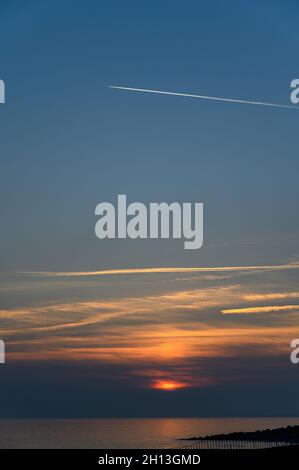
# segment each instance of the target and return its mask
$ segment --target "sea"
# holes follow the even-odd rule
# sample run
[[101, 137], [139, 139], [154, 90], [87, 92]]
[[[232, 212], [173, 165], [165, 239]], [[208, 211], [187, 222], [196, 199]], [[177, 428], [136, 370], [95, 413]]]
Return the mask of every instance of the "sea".
[[0, 449], [60, 449], [145, 449], [178, 448], [189, 443], [186, 441], [179, 440], [191, 437], [238, 431], [250, 431], [299, 424], [299, 418], [257, 418], [167, 418], [145, 419], [63, 419], [15, 420], [0, 420]]

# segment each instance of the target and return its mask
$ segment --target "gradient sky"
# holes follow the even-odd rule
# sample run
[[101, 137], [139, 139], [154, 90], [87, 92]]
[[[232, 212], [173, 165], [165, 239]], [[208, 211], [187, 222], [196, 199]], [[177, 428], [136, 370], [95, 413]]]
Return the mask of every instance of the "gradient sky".
[[[0, 106], [0, 190], [1, 236], [0, 337], [6, 341], [8, 363], [0, 368], [1, 396], [0, 417], [195, 416], [298, 415], [299, 369], [290, 363], [290, 341], [298, 336], [299, 295], [298, 186], [298, 111], [127, 92], [110, 89], [108, 84], [288, 104], [291, 80], [298, 77], [297, 54], [299, 38], [297, 20], [299, 7], [296, 1], [143, 1], [0, 1], [0, 77], [6, 83], [6, 104]], [[98, 240], [94, 233], [96, 204], [103, 201], [115, 202], [118, 194], [127, 194], [129, 201], [204, 202], [204, 246], [199, 250], [184, 250], [181, 240]], [[185, 267], [210, 267], [203, 271], [169, 269]], [[151, 272], [142, 272], [142, 268], [158, 268]]]

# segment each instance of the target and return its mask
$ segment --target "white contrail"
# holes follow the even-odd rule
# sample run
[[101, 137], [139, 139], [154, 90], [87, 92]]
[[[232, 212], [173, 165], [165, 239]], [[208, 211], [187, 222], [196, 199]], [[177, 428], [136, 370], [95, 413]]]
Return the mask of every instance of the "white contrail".
[[110, 85], [108, 87], [110, 88], [128, 91], [159, 94], [168, 95], [187, 97], [193, 98], [210, 100], [228, 102], [246, 104], [264, 106], [280, 108], [299, 109], [299, 107], [294, 106], [290, 105], [285, 105], [273, 103], [266, 102], [254, 101], [235, 99], [216, 97], [201, 95], [185, 93], [175, 92], [171, 92], [159, 90], [147, 89], [118, 86]]

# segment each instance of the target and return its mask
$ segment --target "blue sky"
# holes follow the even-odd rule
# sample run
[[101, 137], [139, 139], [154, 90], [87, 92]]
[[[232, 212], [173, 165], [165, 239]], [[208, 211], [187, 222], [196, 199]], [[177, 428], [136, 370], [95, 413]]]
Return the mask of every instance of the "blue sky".
[[[1, 175], [3, 238], [2, 267], [6, 270], [46, 269], [75, 270], [103, 267], [156, 265], [163, 255], [166, 264], [211, 264], [217, 258], [229, 265], [231, 258], [258, 261], [262, 255], [267, 260], [293, 256], [298, 223], [294, 216], [298, 194], [296, 146], [297, 115], [291, 110], [271, 109], [234, 104], [206, 102], [184, 98], [131, 94], [109, 89], [107, 85], [114, 84], [188, 92], [227, 97], [289, 103], [289, 83], [296, 75], [295, 53], [298, 36], [295, 26], [295, 1], [284, 5], [279, 2], [189, 2], [183, 8], [181, 2], [145, 3], [135, 2], [42, 2], [1, 2], [1, 72], [7, 87], [7, 104], [1, 111]], [[130, 201], [203, 201], [205, 205], [205, 247], [192, 255], [181, 250], [180, 242], [99, 242], [94, 236], [94, 208], [99, 201], [114, 201], [118, 193], [126, 193]], [[236, 247], [223, 250], [210, 245], [235, 242]], [[248, 242], [240, 254], [237, 245]], [[263, 252], [252, 244], [263, 243]], [[279, 243], [279, 249], [271, 247], [273, 242]]]

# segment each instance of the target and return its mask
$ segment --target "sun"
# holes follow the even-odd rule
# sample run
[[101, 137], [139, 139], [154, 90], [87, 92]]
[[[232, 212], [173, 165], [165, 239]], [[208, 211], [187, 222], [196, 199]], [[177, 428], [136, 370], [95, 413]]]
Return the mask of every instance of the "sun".
[[168, 391], [174, 391], [179, 389], [186, 388], [187, 386], [185, 383], [173, 380], [159, 380], [161, 381], [157, 381], [152, 384], [152, 388], [159, 390]]

